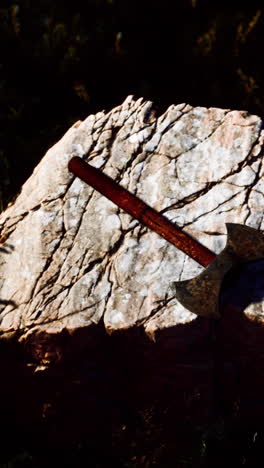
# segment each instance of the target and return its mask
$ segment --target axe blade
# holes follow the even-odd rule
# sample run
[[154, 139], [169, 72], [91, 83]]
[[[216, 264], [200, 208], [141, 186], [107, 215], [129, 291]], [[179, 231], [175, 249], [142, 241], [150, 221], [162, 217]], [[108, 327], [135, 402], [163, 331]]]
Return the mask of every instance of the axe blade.
[[259, 260], [264, 258], [264, 234], [263, 232], [244, 225], [232, 223], [226, 223], [227, 233], [227, 239], [225, 248], [223, 250], [203, 272], [193, 279], [171, 283], [175, 292], [175, 296], [183, 306], [192, 312], [200, 316], [208, 318], [220, 318], [219, 307], [219, 296], [223, 280], [227, 272], [238, 265], [242, 263]]

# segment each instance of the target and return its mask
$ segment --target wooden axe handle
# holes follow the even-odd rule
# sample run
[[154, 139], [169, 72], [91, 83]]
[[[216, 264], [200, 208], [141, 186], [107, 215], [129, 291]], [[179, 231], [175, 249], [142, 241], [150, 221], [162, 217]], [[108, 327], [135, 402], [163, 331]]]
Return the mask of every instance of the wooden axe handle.
[[216, 255], [197, 241], [183, 231], [161, 214], [156, 211], [140, 199], [121, 186], [111, 178], [96, 168], [90, 165], [80, 158], [76, 156], [69, 161], [68, 167], [70, 171], [110, 200], [125, 211], [168, 241], [204, 267], [208, 266], [216, 257]]

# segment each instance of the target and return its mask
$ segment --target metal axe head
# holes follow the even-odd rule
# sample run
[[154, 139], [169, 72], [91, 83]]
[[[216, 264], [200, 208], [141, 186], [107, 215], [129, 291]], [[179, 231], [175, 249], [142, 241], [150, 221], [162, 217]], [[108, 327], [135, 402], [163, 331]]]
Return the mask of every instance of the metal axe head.
[[242, 263], [259, 260], [264, 258], [264, 236], [263, 232], [247, 226], [233, 223], [226, 223], [227, 233], [227, 239], [225, 248], [223, 250], [203, 272], [193, 279], [182, 281], [172, 283], [176, 297], [182, 305], [192, 312], [198, 315], [209, 318], [220, 318], [219, 309], [219, 297], [220, 291], [224, 277], [231, 269]]
[[216, 318], [220, 317], [218, 305], [220, 290], [225, 274], [239, 264], [264, 258], [264, 233], [255, 229], [239, 224], [227, 223], [227, 240], [225, 249], [218, 255], [212, 252], [163, 216], [148, 205], [98, 169], [88, 164], [79, 157], [73, 157], [69, 163], [69, 170], [86, 182], [128, 213], [184, 252], [193, 259], [206, 268], [203, 272], [194, 279], [173, 283], [177, 299], [188, 309], [198, 315], [209, 318]]

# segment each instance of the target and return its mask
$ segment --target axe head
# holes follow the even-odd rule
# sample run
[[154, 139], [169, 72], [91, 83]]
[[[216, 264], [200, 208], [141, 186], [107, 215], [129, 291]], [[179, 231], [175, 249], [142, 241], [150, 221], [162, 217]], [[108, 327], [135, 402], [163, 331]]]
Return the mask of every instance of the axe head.
[[200, 316], [208, 318], [220, 318], [219, 307], [219, 296], [222, 283], [225, 275], [233, 268], [242, 263], [259, 260], [264, 258], [264, 233], [253, 228], [243, 225], [231, 223], [226, 223], [227, 233], [227, 241], [224, 249], [203, 272], [193, 279], [172, 283], [173, 289], [176, 290], [175, 296], [183, 306], [192, 312]]

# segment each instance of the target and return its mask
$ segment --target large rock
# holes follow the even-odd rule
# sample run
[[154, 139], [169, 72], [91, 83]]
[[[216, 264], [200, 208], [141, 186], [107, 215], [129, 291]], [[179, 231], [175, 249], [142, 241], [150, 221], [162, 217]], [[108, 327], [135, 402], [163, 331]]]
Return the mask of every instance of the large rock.
[[[224, 248], [226, 237], [225, 222], [241, 223], [259, 229], [264, 229], [263, 204], [264, 185], [263, 174], [263, 132], [261, 119], [245, 112], [201, 107], [194, 108], [187, 104], [173, 105], [161, 116], [156, 114], [152, 103], [128, 97], [122, 105], [107, 113], [101, 112], [73, 125], [60, 141], [48, 151], [25, 184], [16, 200], [0, 217], [0, 297], [2, 342], [15, 344], [24, 357], [18, 369], [29, 367], [32, 375], [37, 371], [49, 372], [54, 364], [60, 365], [85, 355], [85, 362], [97, 362], [102, 372], [106, 365], [115, 376], [115, 386], [126, 374], [126, 390], [117, 392], [116, 408], [132, 394], [136, 400], [148, 400], [150, 388], [158, 395], [164, 394], [164, 384], [171, 386], [165, 392], [178, 398], [177, 407], [183, 414], [190, 413], [190, 400], [202, 418], [211, 411], [210, 395], [214, 386], [212, 379], [215, 355], [212, 351], [212, 337], [217, 336], [222, 348], [226, 346], [229, 377], [234, 375], [232, 355], [239, 355], [244, 345], [243, 332], [238, 333], [242, 319], [248, 337], [248, 331], [261, 325], [264, 309], [259, 292], [257, 300], [236, 303], [237, 294], [231, 304], [225, 304], [221, 324], [213, 334], [210, 320], [197, 318], [174, 299], [171, 282], [196, 276], [202, 268], [156, 234], [148, 230], [90, 187], [68, 172], [67, 164], [71, 157], [79, 155], [109, 175], [217, 253]], [[259, 350], [260, 339], [257, 346], [252, 345], [252, 360]], [[223, 333], [234, 337], [227, 342], [222, 341]], [[187, 404], [182, 394], [189, 395]], [[255, 289], [263, 291], [262, 284]]]
[[130, 96], [123, 105], [106, 114], [100, 113], [74, 125], [56, 145], [49, 150], [24, 186], [17, 200], [1, 216], [1, 325], [2, 333], [18, 332], [22, 339], [41, 330], [58, 333], [64, 329], [72, 330], [96, 324], [102, 319], [108, 331], [126, 329], [140, 323], [154, 336], [155, 331], [195, 320], [196, 316], [184, 309], [172, 296], [171, 281], [193, 277], [203, 269], [156, 234], [146, 229], [106, 199], [69, 173], [67, 163], [72, 156], [79, 155], [101, 169], [186, 230], [215, 252], [220, 252], [224, 247], [226, 236], [225, 222], [237, 222], [263, 230], [263, 161], [260, 156], [262, 143], [261, 120], [244, 112], [216, 109], [196, 108], [183, 104], [171, 107], [159, 118], [154, 115], [151, 102], [135, 101]]

